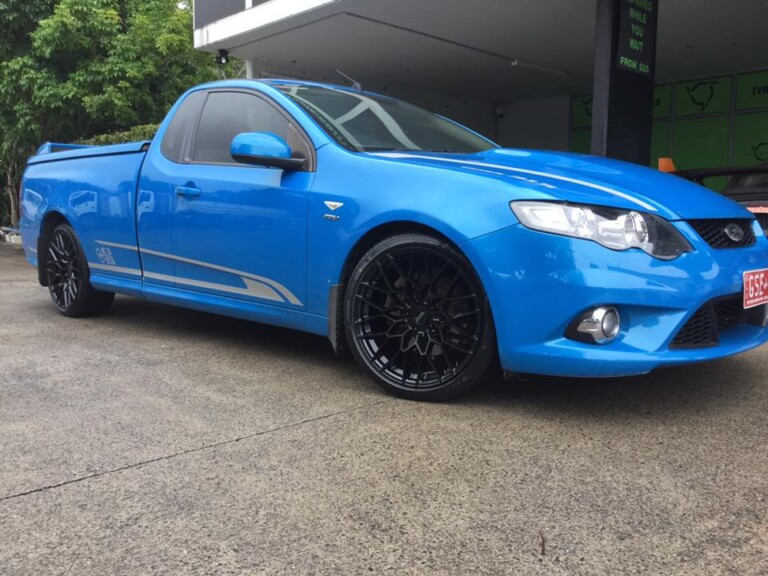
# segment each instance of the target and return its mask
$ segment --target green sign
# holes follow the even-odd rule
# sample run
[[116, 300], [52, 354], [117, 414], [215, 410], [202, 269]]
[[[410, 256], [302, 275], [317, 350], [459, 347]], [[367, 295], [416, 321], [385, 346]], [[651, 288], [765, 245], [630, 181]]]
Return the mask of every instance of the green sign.
[[616, 63], [619, 68], [649, 77], [653, 75], [655, 54], [657, 17], [657, 0], [619, 0], [619, 30]]
[[763, 72], [738, 77], [737, 84], [737, 96], [736, 109], [740, 111], [752, 109], [768, 108], [768, 72]]
[[730, 120], [727, 116], [678, 120], [674, 123], [672, 139], [672, 157], [678, 169], [693, 169], [707, 167], [728, 167]]
[[572, 130], [571, 135], [571, 140], [570, 151], [578, 153], [587, 154], [591, 154], [591, 130], [582, 128]]
[[[716, 116], [714, 117], [690, 118], [682, 120], [676, 120], [673, 127], [672, 144], [672, 157], [678, 170], [728, 166], [730, 139], [730, 118], [726, 116]], [[705, 185], [716, 191], [722, 191], [727, 183], [728, 177], [708, 178]]]
[[[768, 71], [764, 72], [656, 86], [654, 97], [654, 119], [651, 147], [651, 167], [657, 167], [659, 157], [671, 157], [679, 169], [716, 168], [731, 166], [753, 166], [768, 163]], [[576, 152], [591, 153], [592, 99], [590, 95], [582, 95], [571, 99], [571, 117], [570, 150]], [[709, 178], [705, 185], [717, 190], [723, 190], [728, 178]], [[736, 97], [734, 102], [733, 94], [734, 81], [736, 85]]]
[[732, 77], [719, 78], [676, 84], [675, 110], [676, 116], [685, 116], [706, 114], [725, 113], [730, 112], [732, 96]]
[[733, 166], [754, 166], [768, 163], [768, 113], [757, 113], [745, 114], [737, 114], [735, 121], [733, 144]]
[[572, 127], [575, 128], [590, 127], [592, 124], [592, 113], [593, 97], [590, 95], [572, 97], [571, 107], [572, 105]]

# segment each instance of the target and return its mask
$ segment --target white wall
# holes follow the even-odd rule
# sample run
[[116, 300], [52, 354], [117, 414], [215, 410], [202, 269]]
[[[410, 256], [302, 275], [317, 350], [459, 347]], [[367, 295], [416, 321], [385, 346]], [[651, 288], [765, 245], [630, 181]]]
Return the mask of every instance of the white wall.
[[516, 102], [500, 107], [497, 112], [496, 141], [506, 147], [543, 149], [552, 150], [568, 150], [570, 99], [567, 95], [549, 98]]

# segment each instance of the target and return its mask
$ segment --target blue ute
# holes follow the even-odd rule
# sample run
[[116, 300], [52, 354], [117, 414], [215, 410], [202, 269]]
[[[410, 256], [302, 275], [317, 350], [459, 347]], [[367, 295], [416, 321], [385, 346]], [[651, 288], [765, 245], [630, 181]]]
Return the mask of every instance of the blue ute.
[[659, 367], [713, 360], [748, 350], [768, 341], [768, 241], [753, 215], [737, 203], [686, 180], [632, 164], [575, 154], [505, 149], [454, 122], [395, 99], [356, 90], [307, 82], [242, 80], [207, 84], [188, 91], [174, 106], [152, 142], [100, 147], [45, 145], [30, 160], [24, 176], [21, 227], [27, 257], [61, 313], [72, 317], [97, 314], [107, 311], [116, 293], [326, 335], [337, 350], [348, 349], [373, 380], [392, 393], [413, 399], [444, 400], [466, 392], [498, 365], [507, 372], [589, 377], [641, 374]]

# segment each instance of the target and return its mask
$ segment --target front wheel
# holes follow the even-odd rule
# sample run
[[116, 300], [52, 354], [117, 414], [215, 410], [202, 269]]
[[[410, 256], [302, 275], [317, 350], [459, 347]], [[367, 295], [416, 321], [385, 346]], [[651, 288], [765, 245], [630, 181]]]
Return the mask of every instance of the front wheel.
[[45, 270], [47, 283], [52, 300], [59, 312], [66, 316], [79, 317], [98, 315], [107, 311], [114, 299], [114, 293], [97, 291], [90, 283], [90, 272], [85, 254], [73, 229], [69, 224], [63, 223], [55, 228], [48, 239], [45, 257]]
[[490, 370], [496, 352], [495, 335], [491, 314], [485, 293], [472, 267], [463, 255], [446, 242], [421, 234], [404, 234], [389, 238], [372, 247], [360, 260], [351, 276], [345, 296], [344, 319], [348, 343], [358, 363], [386, 390], [400, 397], [431, 401], [447, 400], [466, 393]]

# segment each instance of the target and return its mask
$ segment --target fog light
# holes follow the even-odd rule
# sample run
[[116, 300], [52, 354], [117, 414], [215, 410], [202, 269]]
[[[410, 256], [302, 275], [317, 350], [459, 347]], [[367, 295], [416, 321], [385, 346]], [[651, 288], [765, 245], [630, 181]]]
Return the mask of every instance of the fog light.
[[620, 329], [620, 316], [618, 312], [615, 308], [601, 306], [583, 315], [577, 327], [577, 333], [591, 337], [594, 342], [600, 344], [604, 344], [613, 340], [619, 335]]

